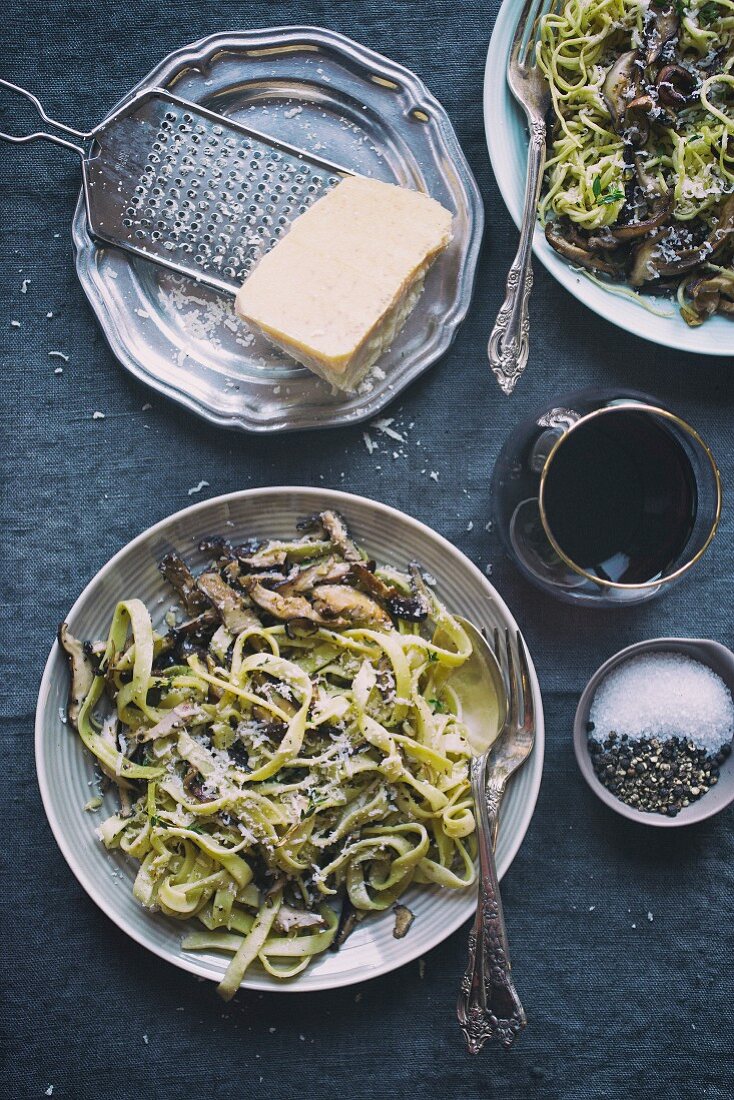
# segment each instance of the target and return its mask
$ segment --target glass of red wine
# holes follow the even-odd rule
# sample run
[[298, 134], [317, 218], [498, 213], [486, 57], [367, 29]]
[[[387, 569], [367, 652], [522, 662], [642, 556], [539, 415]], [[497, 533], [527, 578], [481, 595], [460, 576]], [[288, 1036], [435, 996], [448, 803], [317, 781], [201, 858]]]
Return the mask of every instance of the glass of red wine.
[[721, 513], [722, 495], [720, 475], [709, 447], [691, 426], [652, 397], [641, 393], [586, 390], [564, 395], [555, 404], [522, 423], [507, 440], [496, 463], [491, 482], [496, 523], [507, 550], [525, 576], [551, 594], [571, 602], [600, 606], [639, 603], [653, 598], [687, 572], [701, 558], [715, 535]]

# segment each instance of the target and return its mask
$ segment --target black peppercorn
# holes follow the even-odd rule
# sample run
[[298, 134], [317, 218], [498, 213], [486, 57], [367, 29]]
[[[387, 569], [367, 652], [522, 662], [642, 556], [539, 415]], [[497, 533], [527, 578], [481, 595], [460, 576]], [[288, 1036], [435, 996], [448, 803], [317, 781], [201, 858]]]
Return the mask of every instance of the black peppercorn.
[[643, 812], [659, 813], [674, 817], [686, 806], [701, 797], [718, 781], [719, 769], [731, 753], [731, 744], [724, 745], [713, 755], [699, 748], [688, 738], [674, 737], [661, 742], [659, 738], [643, 738], [631, 742], [625, 734], [621, 738], [613, 731], [604, 739], [589, 737], [589, 749], [594, 770], [602, 784], [616, 797]]

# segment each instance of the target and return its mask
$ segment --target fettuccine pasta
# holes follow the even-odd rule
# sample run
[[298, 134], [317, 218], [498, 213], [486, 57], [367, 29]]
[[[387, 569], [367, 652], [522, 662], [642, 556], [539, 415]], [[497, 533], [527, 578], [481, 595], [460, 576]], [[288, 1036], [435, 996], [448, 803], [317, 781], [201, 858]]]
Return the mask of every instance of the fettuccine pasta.
[[[133, 598], [119, 602], [105, 643], [86, 647], [94, 665], [92, 682], [75, 720], [82, 740], [106, 774], [120, 786], [122, 807], [97, 830], [107, 849], [120, 849], [139, 864], [133, 893], [142, 906], [190, 923], [183, 949], [223, 952], [232, 957], [219, 991], [230, 998], [255, 960], [275, 978], [292, 978], [335, 943], [348, 913], [353, 919], [391, 909], [411, 884], [435, 884], [457, 890], [474, 882], [473, 813], [468, 774], [470, 752], [451, 675], [471, 654], [469, 638], [414, 570], [412, 578], [367, 563], [333, 513], [318, 518], [322, 537], [236, 549], [220, 540], [206, 544], [216, 559], [198, 578], [173, 554], [161, 566], [178, 590], [188, 618], [164, 634], [156, 631], [144, 603]], [[108, 718], [101, 713], [106, 699], [113, 705]]]

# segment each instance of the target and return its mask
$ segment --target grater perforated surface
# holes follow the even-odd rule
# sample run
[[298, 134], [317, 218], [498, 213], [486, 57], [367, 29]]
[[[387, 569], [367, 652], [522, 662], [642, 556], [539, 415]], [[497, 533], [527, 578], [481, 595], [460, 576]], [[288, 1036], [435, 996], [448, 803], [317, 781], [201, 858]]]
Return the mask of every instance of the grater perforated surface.
[[95, 131], [95, 146], [85, 168], [87, 210], [91, 231], [106, 241], [133, 251], [224, 291], [234, 294], [258, 258], [276, 243], [292, 221], [341, 180], [345, 173], [318, 159], [292, 152], [286, 145], [263, 140], [257, 133], [162, 91], [154, 91], [135, 98]]

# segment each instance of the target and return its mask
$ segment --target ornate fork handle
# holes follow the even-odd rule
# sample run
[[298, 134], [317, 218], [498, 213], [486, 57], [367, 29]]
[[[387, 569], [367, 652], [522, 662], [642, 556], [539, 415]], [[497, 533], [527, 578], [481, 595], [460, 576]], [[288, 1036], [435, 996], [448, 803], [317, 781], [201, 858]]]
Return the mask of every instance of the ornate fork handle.
[[480, 871], [479, 896], [475, 923], [469, 938], [469, 960], [460, 988], [457, 1010], [458, 1020], [470, 1053], [478, 1053], [488, 1039], [497, 1039], [505, 1049], [509, 1049], [520, 1030], [525, 1026], [526, 1017], [512, 980], [508, 946], [492, 842], [504, 787], [502, 782], [495, 781], [486, 786], [487, 757], [473, 758], [471, 769], [472, 790], [478, 812], [477, 830]]
[[543, 119], [536, 119], [531, 123], [528, 156], [525, 197], [518, 250], [507, 279], [505, 299], [500, 309], [488, 343], [488, 353], [490, 365], [503, 392], [510, 395], [526, 365], [529, 351], [529, 326], [528, 303], [533, 282], [532, 265], [532, 242], [546, 150], [546, 127]]

